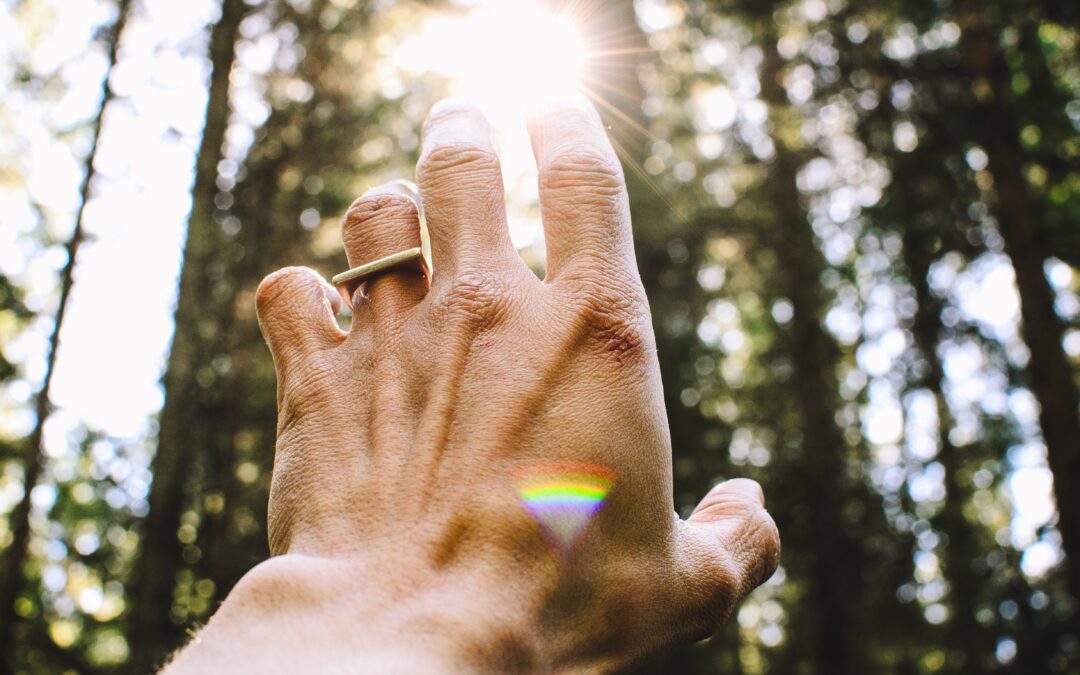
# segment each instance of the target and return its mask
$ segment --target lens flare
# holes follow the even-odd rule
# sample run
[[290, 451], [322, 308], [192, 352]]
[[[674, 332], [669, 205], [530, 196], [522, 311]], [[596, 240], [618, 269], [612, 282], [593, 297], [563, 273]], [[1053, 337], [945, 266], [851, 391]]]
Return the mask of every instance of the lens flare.
[[417, 36], [403, 45], [395, 55], [395, 61], [410, 71], [432, 73], [443, 76], [454, 94], [466, 97], [480, 105], [496, 127], [522, 116], [527, 106], [566, 95], [579, 89], [588, 54], [575, 22], [570, 16], [550, 11], [537, 0], [486, 0], [461, 15], [441, 15], [427, 22]]
[[565, 461], [532, 466], [522, 470], [515, 482], [523, 505], [535, 519], [550, 542], [565, 556], [580, 539], [596, 514], [602, 506], [615, 481], [615, 473], [607, 467], [576, 462]]
[[681, 222], [685, 217], [679, 204], [669, 200], [634, 154], [639, 146], [647, 147], [662, 139], [654, 136], [641, 119], [638, 65], [653, 52], [636, 23], [626, 21], [626, 5], [598, 0], [457, 0], [423, 12], [399, 39], [387, 43], [387, 63], [392, 65], [390, 97], [405, 90], [404, 82], [423, 83], [416, 91], [461, 96], [478, 106], [492, 125], [492, 138], [501, 158], [511, 239], [532, 266], [543, 266], [543, 247], [535, 246], [542, 240], [535, 164], [525, 122], [529, 112], [574, 94], [584, 94], [604, 116], [611, 142], [629, 170], [656, 192]]

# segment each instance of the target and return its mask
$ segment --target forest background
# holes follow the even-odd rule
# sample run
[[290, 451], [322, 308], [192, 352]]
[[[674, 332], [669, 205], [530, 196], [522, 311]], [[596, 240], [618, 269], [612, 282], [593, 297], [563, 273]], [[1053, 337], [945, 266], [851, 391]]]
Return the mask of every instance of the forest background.
[[[878, 0], [576, 0], [560, 8], [574, 17], [589, 52], [582, 84], [607, 120], [629, 177], [639, 263], [653, 311], [674, 449], [676, 509], [684, 513], [718, 480], [745, 475], [762, 482], [785, 545], [780, 568], [710, 640], [655, 657], [641, 672], [850, 675], [928, 673], [1079, 673], [1080, 657], [1080, 3], [1045, 0]], [[411, 176], [421, 120], [435, 100], [466, 85], [479, 67], [503, 156], [516, 244], [539, 274], [543, 268], [533, 169], [512, 102], [529, 80], [498, 69], [517, 39], [488, 20], [526, 4], [403, 0], [3, 0], [0, 17], [0, 672], [146, 673], [206, 619], [243, 572], [267, 556], [265, 510], [274, 442], [274, 372], [254, 319], [253, 291], [262, 275], [287, 264], [307, 264], [328, 276], [344, 268], [338, 220], [352, 199], [382, 180]]]

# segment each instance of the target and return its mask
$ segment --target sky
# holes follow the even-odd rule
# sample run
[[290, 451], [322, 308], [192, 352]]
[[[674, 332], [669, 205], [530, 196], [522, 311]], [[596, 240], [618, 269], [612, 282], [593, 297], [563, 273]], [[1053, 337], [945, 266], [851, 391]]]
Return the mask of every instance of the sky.
[[[111, 79], [118, 97], [106, 115], [95, 181], [83, 224], [90, 238], [79, 253], [74, 290], [64, 328], [52, 395], [59, 409], [47, 425], [46, 452], [59, 463], [70, 450], [69, 437], [83, 426], [137, 446], [153, 436], [153, 416], [164, 403], [160, 380], [168, 349], [194, 161], [206, 98], [205, 24], [218, 12], [212, 0], [143, 0], [124, 35], [120, 63]], [[70, 235], [87, 135], [80, 126], [96, 109], [106, 55], [90, 45], [94, 28], [110, 18], [110, 3], [97, 0], [38, 0], [27, 4], [41, 15], [19, 19], [31, 32], [17, 26], [10, 2], [0, 8], [0, 270], [30, 290], [26, 301], [35, 310], [55, 307], [57, 275], [66, 260], [61, 246], [42, 247], [30, 233], [37, 221], [34, 204], [46, 215], [50, 236], [60, 244]], [[411, 38], [386, 50], [382, 67], [404, 82], [433, 71], [451, 79], [454, 92], [472, 97], [490, 114], [503, 160], [515, 244], [536, 249], [540, 239], [534, 169], [523, 124], [524, 84], [540, 82], [554, 71], [537, 68], [533, 28], [547, 19], [506, 15], [506, 3], [479, 3], [466, 15], [435, 17], [415, 29]], [[887, 488], [899, 480], [894, 470], [901, 455], [923, 461], [923, 470], [910, 485], [914, 497], [937, 498], [943, 489], [940, 468], [934, 461], [936, 408], [922, 396], [901, 397], [889, 374], [910, 343], [897, 323], [898, 291], [879, 284], [870, 291], [862, 309], [838, 301], [825, 323], [840, 342], [862, 341], [856, 356], [870, 394], [861, 422], [878, 460], [875, 480]], [[1036, 533], [1054, 514], [1044, 449], [1038, 437], [1036, 404], [1028, 391], [1009, 387], [974, 343], [942, 344], [948, 399], [957, 412], [957, 440], [973, 433], [974, 410], [1010, 411], [1027, 432], [1030, 441], [1009, 451], [1014, 514], [1004, 542], [1026, 550], [1022, 563], [1027, 574], [1040, 575], [1061, 556], [1056, 541]], [[930, 283], [985, 332], [1003, 342], [1016, 366], [1026, 363], [1027, 352], [1018, 335], [1019, 305], [1009, 260], [993, 250], [969, 265], [947, 256], [933, 267]], [[0, 431], [16, 436], [34, 423], [26, 403], [40, 384], [51, 323], [43, 319], [5, 346], [6, 358], [20, 364], [23, 379], [0, 391]], [[837, 222], [880, 198], [881, 183], [866, 193], [833, 183], [836, 166], [809, 167], [802, 176], [808, 190], [819, 190], [821, 211]], [[716, 129], [762, 120], [759, 102], [737, 88], [718, 87], [702, 99], [701, 123]], [[520, 40], [499, 38], [495, 48], [512, 56], [496, 65], [450, 49], [449, 42], [464, 33], [491, 41], [492, 25], [514, 24]], [[700, 338], [737, 350], [743, 343], [737, 315], [719, 303], [699, 327]], [[582, 53], [566, 25], [548, 24], [569, 46], [545, 88], [555, 90], [574, 80]], [[56, 74], [56, 83], [34, 98], [10, 85], [16, 59], [44, 78]], [[1063, 263], [1050, 263], [1047, 268], [1064, 315], [1076, 316], [1079, 308], [1069, 289], [1073, 272]], [[251, 138], [242, 131], [260, 122], [252, 92], [239, 91], [232, 138]], [[841, 227], [818, 230], [826, 256], [846, 256], [855, 244]], [[643, 27], [659, 32], [676, 21], [661, 2], [640, 2]], [[237, 69], [257, 74], [266, 64], [266, 54], [251, 48], [242, 54]], [[146, 493], [146, 453], [139, 457], [129, 496], [137, 501]], [[0, 486], [0, 511], [18, 499], [18, 486], [11, 481]], [[708, 58], [723, 64], [734, 57], [719, 43], [709, 46]], [[1070, 354], [1080, 353], [1080, 331], [1066, 338]], [[919, 142], [898, 129], [897, 146]], [[976, 153], [967, 159], [974, 169], [986, 159]], [[717, 192], [718, 204], [738, 194]], [[723, 284], [722, 271], [709, 282]]]

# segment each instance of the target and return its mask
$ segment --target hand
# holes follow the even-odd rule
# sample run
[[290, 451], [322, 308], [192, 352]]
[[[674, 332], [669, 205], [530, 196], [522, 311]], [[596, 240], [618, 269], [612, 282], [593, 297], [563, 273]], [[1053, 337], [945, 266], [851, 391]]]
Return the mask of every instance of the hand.
[[[175, 664], [222, 665], [247, 640], [261, 643], [241, 666], [334, 672], [363, 663], [376, 670], [610, 670], [664, 645], [710, 635], [738, 601], [770, 575], [777, 565], [780, 541], [756, 482], [734, 479], [715, 488], [685, 523], [673, 511], [670, 444], [649, 310], [635, 264], [627, 196], [621, 169], [596, 113], [583, 98], [554, 105], [530, 119], [547, 247], [547, 277], [538, 281], [517, 255], [508, 236], [499, 166], [485, 118], [468, 104], [450, 99], [435, 107], [426, 123], [417, 194], [400, 182], [374, 190], [356, 201], [345, 216], [342, 238], [351, 267], [420, 245], [419, 198], [430, 232], [433, 275], [416, 263], [374, 277], [350, 298], [354, 311], [350, 332], [342, 332], [334, 317], [341, 303], [333, 289], [307, 268], [285, 268], [265, 279], [257, 293], [259, 315], [278, 373], [278, 441], [269, 509], [271, 559], [251, 572], [231, 594], [196, 646]], [[604, 498], [594, 515], [587, 506], [527, 509], [520, 490], [569, 474]]]

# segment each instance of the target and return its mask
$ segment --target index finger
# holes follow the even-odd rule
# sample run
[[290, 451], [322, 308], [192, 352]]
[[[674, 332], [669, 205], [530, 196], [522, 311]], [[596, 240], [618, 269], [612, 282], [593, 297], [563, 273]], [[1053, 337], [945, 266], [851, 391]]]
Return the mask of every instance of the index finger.
[[553, 281], [574, 267], [585, 275], [600, 275], [613, 266], [622, 271], [633, 270], [635, 265], [628, 198], [620, 162], [608, 138], [598, 113], [583, 95], [578, 95], [549, 104], [530, 115], [529, 129], [539, 175], [539, 196], [547, 250], [547, 281]]

